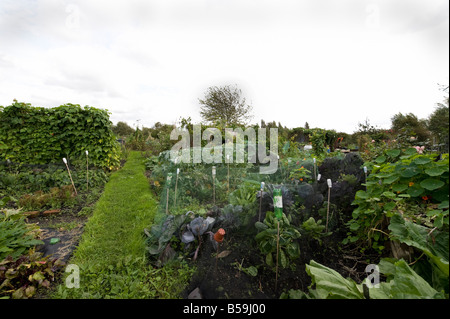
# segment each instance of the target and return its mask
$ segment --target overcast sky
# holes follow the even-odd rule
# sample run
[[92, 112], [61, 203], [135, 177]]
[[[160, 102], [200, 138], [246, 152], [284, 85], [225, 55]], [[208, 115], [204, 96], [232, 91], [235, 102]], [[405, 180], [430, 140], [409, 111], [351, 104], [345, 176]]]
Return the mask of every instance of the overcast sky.
[[7, 106], [15, 99], [37, 106], [52, 107], [67, 103], [87, 105], [110, 110], [112, 122], [125, 121], [132, 126], [151, 126], [156, 122], [173, 124], [182, 117], [191, 117], [194, 123], [201, 122], [199, 101], [209, 86], [236, 84], [253, 107], [253, 123], [274, 120], [290, 128], [302, 126], [307, 122], [311, 126], [351, 133], [368, 117], [371, 124], [383, 128], [390, 128], [390, 118], [398, 112], [415, 114], [425, 119], [446, 94], [439, 90], [439, 84], [449, 85], [449, 0], [288, 0], [200, 0], [116, 1], [0, 0], [0, 105]]

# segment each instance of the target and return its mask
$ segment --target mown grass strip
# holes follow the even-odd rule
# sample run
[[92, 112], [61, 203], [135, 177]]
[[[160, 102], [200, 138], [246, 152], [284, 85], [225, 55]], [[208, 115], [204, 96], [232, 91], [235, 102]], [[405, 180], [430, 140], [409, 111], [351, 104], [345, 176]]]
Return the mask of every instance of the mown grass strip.
[[142, 155], [138, 152], [131, 152], [124, 167], [112, 174], [101, 197], [97, 203], [93, 213], [86, 224], [81, 241], [70, 263], [78, 266], [80, 270], [80, 288], [68, 288], [63, 280], [54, 293], [53, 298], [177, 298], [180, 291], [191, 275], [192, 271], [186, 264], [176, 262], [162, 270], [153, 268], [146, 262], [143, 229], [151, 225], [156, 211], [158, 203], [150, 191], [148, 182], [144, 174], [145, 168]]

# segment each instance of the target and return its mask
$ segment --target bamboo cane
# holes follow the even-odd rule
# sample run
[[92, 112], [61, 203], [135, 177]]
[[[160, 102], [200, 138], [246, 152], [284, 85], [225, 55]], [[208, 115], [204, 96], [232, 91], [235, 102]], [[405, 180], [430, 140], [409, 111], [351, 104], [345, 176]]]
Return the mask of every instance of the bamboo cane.
[[213, 190], [213, 204], [215, 207], [215, 183], [216, 167], [214, 166], [212, 166], [212, 174]]
[[69, 176], [73, 187], [76, 195], [77, 197], [77, 191], [72, 178], [69, 167], [68, 166], [66, 158], [63, 158], [63, 162], [64, 162], [68, 171]]
[[176, 180], [175, 187], [174, 202], [174, 207], [176, 207], [177, 195], [177, 188], [179, 173], [180, 171], [178, 167], [177, 169]]
[[262, 201], [263, 191], [265, 183], [263, 182], [261, 182], [260, 195], [260, 201], [259, 212], [259, 216], [258, 221], [261, 221], [261, 217], [262, 205]]
[[87, 188], [87, 192], [88, 190], [89, 175], [88, 177], [89, 170], [88, 165], [89, 167], [88, 156], [88, 150], [86, 150], [85, 153], [86, 153], [87, 165], [86, 164], [87, 172], [86, 178]]
[[229, 194], [230, 185], [230, 181], [229, 166], [229, 155], [227, 155], [227, 191]]
[[330, 200], [330, 195], [331, 191], [332, 183], [330, 179], [327, 179], [328, 189], [328, 196], [327, 207], [327, 211], [326, 228], [326, 232], [328, 232], [328, 226], [329, 216]]
[[277, 245], [276, 262], [276, 278], [275, 287], [275, 291], [277, 291], [278, 272], [278, 267], [279, 249], [279, 236], [280, 232], [279, 225], [279, 220], [277, 223]]

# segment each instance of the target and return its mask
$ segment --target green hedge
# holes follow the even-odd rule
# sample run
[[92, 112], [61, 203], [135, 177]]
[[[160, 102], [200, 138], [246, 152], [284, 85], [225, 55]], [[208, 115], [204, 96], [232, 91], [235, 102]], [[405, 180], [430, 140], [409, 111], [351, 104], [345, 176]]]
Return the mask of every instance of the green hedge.
[[111, 128], [112, 123], [109, 119], [109, 113], [105, 110], [87, 106], [83, 108], [78, 105], [68, 104], [53, 108], [33, 107], [29, 104], [14, 101], [14, 103], [0, 111], [0, 161], [10, 160], [14, 162], [20, 162], [32, 164], [42, 164], [61, 161], [64, 156], [72, 163], [78, 161], [86, 161], [85, 150], [89, 151], [89, 163], [98, 167], [112, 169], [119, 167], [119, 148]]

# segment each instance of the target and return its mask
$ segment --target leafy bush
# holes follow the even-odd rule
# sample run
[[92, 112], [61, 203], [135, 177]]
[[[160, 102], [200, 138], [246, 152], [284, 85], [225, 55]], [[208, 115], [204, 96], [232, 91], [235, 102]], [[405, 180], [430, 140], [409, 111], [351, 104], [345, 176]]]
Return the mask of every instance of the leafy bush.
[[384, 247], [383, 243], [387, 238], [385, 234], [387, 230], [388, 220], [396, 212], [402, 212], [420, 224], [430, 224], [440, 228], [444, 227], [448, 228], [448, 222], [449, 162], [447, 157], [439, 161], [437, 154], [425, 155], [417, 154], [416, 149], [407, 149], [406, 151], [396, 150], [389, 150], [375, 159], [375, 163], [365, 163], [371, 171], [366, 183], [366, 190], [359, 190], [356, 194], [355, 199], [352, 204], [358, 206], [353, 212], [353, 219], [348, 222], [348, 226], [353, 233], [344, 242], [361, 240], [368, 240], [374, 248], [382, 250]]
[[9, 159], [14, 162], [24, 162], [32, 164], [40, 164], [52, 162], [59, 163], [63, 157], [73, 160], [86, 161], [85, 150], [89, 150], [89, 163], [98, 167], [112, 169], [119, 167], [119, 146], [111, 129], [112, 124], [109, 119], [108, 111], [86, 106], [82, 109], [79, 105], [67, 104], [53, 108], [33, 107], [29, 104], [15, 102], [11, 105], [6, 107], [0, 114], [0, 120], [2, 124], [0, 128], [0, 160]]

